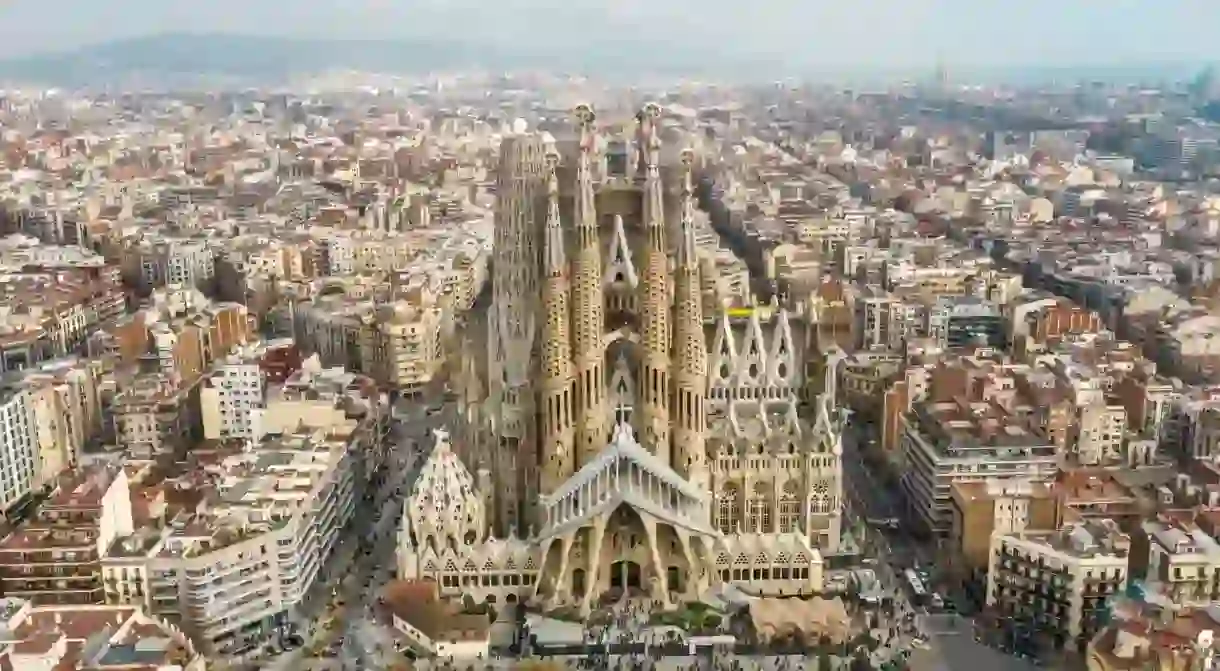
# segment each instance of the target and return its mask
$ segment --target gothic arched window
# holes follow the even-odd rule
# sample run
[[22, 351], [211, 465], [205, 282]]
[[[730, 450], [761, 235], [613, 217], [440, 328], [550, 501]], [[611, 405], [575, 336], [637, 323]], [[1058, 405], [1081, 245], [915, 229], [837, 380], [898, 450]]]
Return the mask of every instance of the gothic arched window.
[[741, 497], [736, 485], [731, 483], [719, 494], [716, 526], [722, 533], [727, 534], [736, 533], [741, 518]]
[[811, 502], [812, 512], [817, 513], [825, 513], [830, 512], [830, 489], [828, 484], [822, 480], [814, 484], [812, 488], [812, 497]]
[[749, 531], [757, 533], [764, 533], [769, 531], [771, 527], [772, 507], [766, 485], [762, 483], [758, 483], [748, 502], [747, 519]]
[[790, 533], [796, 531], [799, 520], [800, 504], [797, 493], [798, 488], [795, 480], [785, 483], [778, 507], [778, 532], [783, 533]]

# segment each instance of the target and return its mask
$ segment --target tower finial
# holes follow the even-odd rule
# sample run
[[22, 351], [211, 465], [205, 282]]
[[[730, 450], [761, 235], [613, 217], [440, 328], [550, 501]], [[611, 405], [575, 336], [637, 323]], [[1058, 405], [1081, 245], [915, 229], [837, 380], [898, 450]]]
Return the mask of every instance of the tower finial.
[[637, 168], [638, 174], [648, 178], [650, 171], [655, 170], [659, 162], [660, 139], [657, 130], [657, 123], [661, 115], [661, 109], [657, 104], [649, 102], [636, 114], [637, 126], [637, 137], [636, 142], [638, 163]]
[[639, 143], [641, 164], [639, 168], [643, 172], [644, 182], [644, 215], [645, 225], [659, 230], [664, 224], [664, 216], [663, 193], [659, 169], [659, 161], [661, 142], [655, 123], [660, 114], [659, 107], [649, 102], [638, 114], [639, 124]]
[[574, 113], [579, 127], [580, 143], [576, 179], [577, 183], [575, 217], [577, 226], [596, 227], [595, 197], [593, 184], [592, 159], [596, 143], [594, 123], [596, 116], [590, 104], [579, 104]]
[[[557, 196], [559, 192], [559, 188], [557, 171], [560, 158], [558, 153], [553, 146], [549, 147], [545, 156], [545, 164], [547, 172], [548, 186], [548, 196]], [[557, 207], [557, 203], [552, 203], [553, 208]], [[552, 212], [557, 211], [552, 208]]]
[[580, 147], [582, 151], [592, 151], [593, 145], [594, 124], [596, 119], [596, 115], [591, 105], [586, 103], [583, 103], [576, 106], [574, 110], [574, 115], [576, 119], [580, 133]]
[[681, 159], [683, 174], [682, 192], [681, 239], [678, 249], [678, 264], [683, 267], [696, 262], [694, 223], [693, 167], [695, 157], [693, 150], [688, 148], [682, 151]]
[[560, 214], [559, 201], [559, 190], [558, 173], [559, 155], [552, 147], [546, 155], [545, 160], [547, 172], [548, 188], [548, 214], [546, 222], [545, 247], [546, 272], [552, 276], [566, 272], [567, 268], [565, 245]]

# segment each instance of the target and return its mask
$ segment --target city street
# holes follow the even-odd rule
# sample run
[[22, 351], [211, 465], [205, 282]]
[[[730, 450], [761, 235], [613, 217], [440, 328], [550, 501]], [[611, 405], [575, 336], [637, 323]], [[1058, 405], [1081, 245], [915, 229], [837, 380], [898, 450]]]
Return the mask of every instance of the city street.
[[897, 598], [904, 600], [906, 593], [900, 578], [901, 570], [891, 559], [895, 557], [918, 557], [919, 549], [910, 547], [904, 540], [898, 549], [893, 546], [890, 535], [867, 523], [869, 519], [882, 519], [896, 517], [901, 504], [896, 498], [900, 494], [888, 490], [879, 483], [866, 464], [861, 445], [861, 431], [854, 422], [849, 422], [843, 436], [843, 466], [844, 524], [864, 536], [860, 539], [865, 557], [877, 560], [873, 567], [887, 592], [897, 593]]
[[[912, 669], [989, 669], [1027, 671], [1034, 668], [1030, 663], [1002, 653], [976, 641], [973, 632], [973, 620], [962, 615], [933, 614], [909, 601], [909, 588], [902, 576], [903, 570], [910, 565], [934, 570], [935, 549], [910, 537], [903, 527], [901, 492], [887, 487], [870, 470], [862, 450], [863, 428], [850, 422], [843, 440], [844, 510], [845, 522], [862, 531], [865, 556], [876, 560], [873, 568], [900, 608], [915, 612], [917, 627], [929, 645], [927, 650], [917, 651], [911, 658]], [[900, 522], [898, 529], [878, 529], [867, 523], [868, 519], [897, 518]]]
[[[369, 500], [358, 501], [356, 515], [341, 536], [336, 550], [310, 594], [292, 616], [306, 637], [306, 645], [268, 662], [266, 668], [282, 671], [299, 668], [340, 668], [343, 661], [353, 664], [355, 656], [383, 646], [369, 644], [370, 630], [376, 628], [367, 618], [380, 587], [395, 577], [397, 541], [404, 501], [429, 448], [431, 430], [440, 424], [441, 416], [428, 413], [427, 407], [417, 402], [400, 402], [394, 413], [395, 418], [389, 439], [394, 444], [380, 490], [368, 492]], [[329, 649], [335, 655], [328, 659], [311, 658], [311, 651]], [[366, 662], [360, 662], [361, 668], [371, 668]], [[320, 626], [329, 620], [329, 627]]]
[[[867, 430], [857, 422], [850, 421], [843, 437], [843, 460], [845, 505], [853, 516], [859, 516], [863, 524], [869, 519], [895, 519], [902, 525], [905, 518], [903, 495], [899, 488], [887, 485], [871, 469], [865, 457], [864, 443]], [[877, 535], [882, 537], [892, 551], [892, 556], [911, 557], [918, 564], [928, 566], [934, 563], [935, 549], [925, 544], [917, 542], [900, 526], [896, 530], [881, 529]]]

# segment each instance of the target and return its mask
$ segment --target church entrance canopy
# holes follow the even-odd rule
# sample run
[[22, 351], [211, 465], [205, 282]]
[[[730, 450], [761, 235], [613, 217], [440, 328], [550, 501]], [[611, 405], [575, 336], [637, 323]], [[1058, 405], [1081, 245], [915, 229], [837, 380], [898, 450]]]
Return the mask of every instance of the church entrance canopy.
[[636, 442], [627, 426], [619, 425], [611, 442], [599, 455], [587, 463], [562, 486], [543, 501], [545, 525], [538, 540], [542, 542], [556, 539], [590, 523], [600, 515], [611, 513], [621, 505], [626, 505], [674, 528], [698, 536], [712, 537], [720, 535], [710, 526], [707, 494], [690, 483]]

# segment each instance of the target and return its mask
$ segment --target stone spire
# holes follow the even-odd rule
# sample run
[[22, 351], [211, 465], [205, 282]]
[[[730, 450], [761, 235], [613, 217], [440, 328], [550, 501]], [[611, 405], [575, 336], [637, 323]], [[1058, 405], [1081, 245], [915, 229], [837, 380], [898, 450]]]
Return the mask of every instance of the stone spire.
[[536, 350], [540, 336], [537, 319], [541, 311], [539, 275], [541, 271], [537, 251], [541, 245], [546, 184], [545, 173], [545, 137], [518, 127], [515, 132], [502, 140], [497, 171], [497, 193], [492, 258], [492, 303], [488, 317], [487, 418], [492, 437], [487, 448], [493, 453], [492, 468], [497, 473], [508, 474], [496, 484], [494, 512], [496, 531], [502, 534], [511, 526], [526, 526], [537, 496], [538, 427]]
[[579, 469], [584, 462], [599, 452], [607, 439], [605, 403], [606, 395], [604, 372], [604, 307], [602, 289], [602, 265], [592, 168], [593, 155], [596, 145], [594, 126], [595, 114], [589, 105], [579, 105], [575, 112], [580, 132], [580, 143], [576, 173], [575, 206], [575, 252], [572, 293], [573, 307], [572, 315], [576, 373], [575, 401], [577, 425], [574, 468]]
[[559, 187], [557, 173], [559, 157], [552, 149], [546, 157], [548, 176], [548, 212], [544, 232], [544, 254], [542, 295], [544, 319], [541, 368], [542, 413], [541, 426], [542, 455], [540, 493], [549, 494], [562, 484], [574, 471], [572, 448], [575, 432], [573, 376], [569, 335], [569, 271], [559, 207]]
[[681, 236], [677, 249], [674, 306], [674, 355], [675, 365], [673, 408], [674, 414], [675, 469], [700, 489], [709, 487], [709, 473], [705, 443], [707, 424], [705, 403], [708, 386], [707, 355], [703, 326], [699, 264], [696, 254], [694, 224], [694, 201], [692, 179], [694, 154], [687, 149], [682, 155], [683, 173]]
[[666, 463], [670, 463], [669, 410], [670, 327], [669, 322], [670, 307], [668, 278], [669, 262], [665, 231], [663, 189], [659, 169], [660, 141], [657, 123], [661, 112], [655, 104], [648, 104], [639, 115], [640, 146], [645, 150], [646, 169], [643, 186], [643, 211], [646, 240], [645, 258], [639, 291], [642, 355], [640, 374], [637, 379], [639, 387], [641, 443]]

